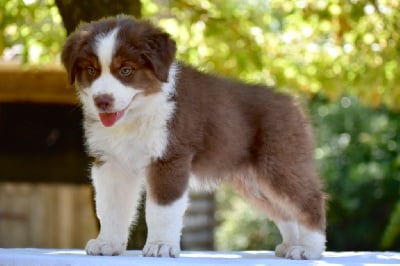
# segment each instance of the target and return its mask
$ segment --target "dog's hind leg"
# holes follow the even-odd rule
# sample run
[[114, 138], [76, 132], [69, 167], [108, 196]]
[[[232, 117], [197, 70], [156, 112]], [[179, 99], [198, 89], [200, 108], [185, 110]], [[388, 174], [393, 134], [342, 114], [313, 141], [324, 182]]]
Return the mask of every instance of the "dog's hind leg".
[[[282, 237], [282, 243], [276, 247], [275, 254], [278, 256], [293, 259], [317, 259], [321, 257], [322, 253], [325, 249], [325, 220], [324, 197], [323, 193], [319, 190], [319, 186], [308, 181], [304, 180], [304, 185], [312, 186], [307, 188], [303, 187], [300, 183], [287, 181], [286, 185], [284, 182], [285, 177], [279, 177], [280, 182], [275, 183], [269, 178], [258, 178], [255, 173], [251, 171], [247, 176], [239, 178], [234, 178], [231, 183], [236, 190], [247, 200], [254, 206], [259, 209], [277, 225]], [[290, 186], [287, 188], [283, 187]]]
[[284, 111], [273, 113], [261, 121], [258, 132], [254, 138], [254, 143], [251, 147], [250, 165], [252, 170], [250, 179], [254, 180], [255, 195], [259, 195], [258, 206], [266, 205], [268, 210], [273, 210], [268, 213], [279, 228], [282, 236], [282, 243], [276, 247], [276, 255], [293, 259], [319, 259], [325, 249], [325, 231], [326, 227], [325, 206], [325, 195], [322, 191], [323, 187], [318, 175], [313, 157], [314, 146], [312, 129], [305, 115], [295, 106], [291, 106], [296, 108], [289, 108]]
[[322, 253], [325, 249], [325, 237], [324, 233], [317, 230], [314, 230], [307, 228], [303, 225], [295, 221], [280, 221], [276, 223], [278, 228], [281, 233], [282, 239], [282, 243], [277, 246], [275, 250], [275, 254], [280, 257], [284, 257], [292, 259], [319, 259]]
[[[276, 255], [292, 259], [319, 259], [325, 249], [325, 229], [326, 225], [325, 216], [325, 196], [317, 179], [315, 172], [309, 172], [314, 168], [310, 166], [310, 168], [298, 166], [296, 173], [285, 168], [281, 168], [285, 175], [279, 171], [271, 172], [267, 178], [259, 179], [258, 181], [261, 195], [264, 195], [275, 210], [274, 220], [282, 236], [282, 243], [276, 247]], [[307, 179], [302, 177], [307, 174]], [[307, 170], [302, 172], [302, 168]]]

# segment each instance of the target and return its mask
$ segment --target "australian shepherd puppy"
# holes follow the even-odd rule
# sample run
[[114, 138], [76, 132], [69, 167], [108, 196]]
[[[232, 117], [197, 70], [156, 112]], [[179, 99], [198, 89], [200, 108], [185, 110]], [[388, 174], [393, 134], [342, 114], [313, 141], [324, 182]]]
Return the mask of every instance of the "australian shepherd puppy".
[[139, 21], [126, 16], [119, 16], [82, 25], [68, 37], [62, 52], [62, 61], [68, 73], [70, 82], [75, 85], [84, 113], [84, 124], [88, 153], [95, 158], [91, 171], [91, 177], [95, 190], [96, 210], [101, 226], [99, 236], [87, 242], [86, 251], [88, 255], [120, 255], [126, 250], [130, 226], [135, 220], [138, 201], [142, 191], [146, 189], [146, 221], [148, 228], [148, 236], [143, 252], [144, 256], [178, 257], [180, 252], [180, 238], [183, 216], [187, 205], [189, 184], [196, 184], [207, 188], [216, 186], [221, 182], [227, 182], [240, 194], [269, 217], [278, 227], [282, 236], [282, 243], [277, 246], [275, 252], [277, 256], [295, 259], [319, 259], [325, 248], [325, 199], [313, 159], [313, 136], [310, 124], [299, 106], [289, 97], [264, 86], [243, 84], [200, 72], [175, 60], [176, 46], [168, 34], [146, 21]]

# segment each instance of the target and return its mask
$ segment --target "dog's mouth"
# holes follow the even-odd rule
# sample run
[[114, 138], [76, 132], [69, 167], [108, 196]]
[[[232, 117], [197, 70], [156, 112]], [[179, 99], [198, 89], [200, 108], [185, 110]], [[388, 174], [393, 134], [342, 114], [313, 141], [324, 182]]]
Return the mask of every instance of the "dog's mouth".
[[114, 112], [100, 112], [99, 114], [99, 118], [101, 122], [105, 127], [109, 127], [113, 126], [116, 122], [122, 118], [129, 107], [132, 103], [138, 96], [142, 94], [143, 93], [138, 93], [134, 95], [129, 103], [123, 110]]
[[99, 117], [102, 124], [106, 127], [110, 127], [114, 125], [124, 114], [127, 108], [123, 109], [125, 110], [114, 112], [107, 112], [99, 113]]

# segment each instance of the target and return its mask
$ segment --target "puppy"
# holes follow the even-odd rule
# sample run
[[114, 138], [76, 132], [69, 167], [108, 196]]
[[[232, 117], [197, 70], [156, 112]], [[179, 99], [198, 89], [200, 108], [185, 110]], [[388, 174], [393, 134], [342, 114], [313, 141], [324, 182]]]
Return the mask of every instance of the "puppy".
[[96, 210], [101, 227], [98, 237], [87, 242], [86, 251], [88, 255], [120, 255], [126, 250], [130, 226], [135, 220], [138, 201], [143, 190], [147, 192], [146, 207], [147, 239], [143, 252], [144, 256], [178, 257], [180, 252], [180, 237], [184, 212], [187, 205], [189, 183], [195, 183], [208, 188], [217, 186], [221, 182], [227, 182], [245, 198], [275, 222], [281, 233], [283, 241], [275, 249], [276, 256], [294, 259], [319, 259], [325, 248], [325, 199], [313, 159], [313, 140], [312, 129], [304, 113], [291, 98], [264, 86], [243, 84], [200, 72], [175, 60], [176, 45], [169, 35], [147, 21], [139, 21], [126, 16], [119, 16], [82, 25], [68, 37], [62, 52], [62, 61], [68, 73], [69, 81], [75, 86], [83, 108], [85, 133], [88, 153], [95, 158], [91, 171], [91, 176], [95, 190]]

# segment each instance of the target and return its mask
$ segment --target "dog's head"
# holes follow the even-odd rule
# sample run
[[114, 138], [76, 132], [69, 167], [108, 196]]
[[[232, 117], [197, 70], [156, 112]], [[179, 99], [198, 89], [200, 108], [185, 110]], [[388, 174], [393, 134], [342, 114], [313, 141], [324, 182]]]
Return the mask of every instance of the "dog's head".
[[176, 49], [175, 42], [164, 32], [146, 21], [138, 21], [128, 16], [119, 16], [81, 25], [68, 38], [64, 46], [61, 57], [68, 74], [69, 82], [75, 85], [85, 109], [93, 115], [98, 113], [101, 122], [105, 127], [113, 126], [130, 109], [139, 104], [144, 98], [161, 92], [163, 83], [168, 82], [171, 65], [174, 61]]

